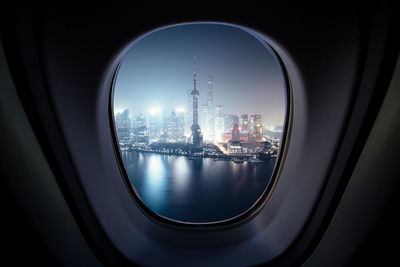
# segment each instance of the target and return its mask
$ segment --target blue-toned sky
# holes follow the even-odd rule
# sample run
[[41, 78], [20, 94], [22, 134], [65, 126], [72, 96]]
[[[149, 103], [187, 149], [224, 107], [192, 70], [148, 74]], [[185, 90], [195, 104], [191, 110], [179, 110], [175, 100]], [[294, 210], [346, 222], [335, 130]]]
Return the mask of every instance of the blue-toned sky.
[[285, 109], [285, 98], [283, 78], [280, 68], [273, 56], [255, 37], [240, 29], [230, 26], [218, 24], [190, 24], [171, 27], [156, 31], [139, 40], [133, 45], [123, 61], [117, 76], [114, 92], [114, 106], [116, 110], [128, 108], [134, 113], [148, 113], [149, 109], [156, 106], [169, 110], [185, 106], [187, 99], [187, 91], [193, 89], [193, 56], [197, 57], [197, 68], [198, 88], [200, 92], [199, 106], [206, 103], [207, 85], [208, 76], [212, 75], [214, 79], [214, 105], [224, 105], [224, 113], [235, 114], [261, 114], [263, 125], [283, 125]]

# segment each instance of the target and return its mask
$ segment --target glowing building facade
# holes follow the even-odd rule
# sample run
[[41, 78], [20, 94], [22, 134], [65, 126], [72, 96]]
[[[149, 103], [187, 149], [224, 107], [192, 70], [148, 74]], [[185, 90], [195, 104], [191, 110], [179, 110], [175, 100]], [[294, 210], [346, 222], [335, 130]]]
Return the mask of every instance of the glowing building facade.
[[166, 134], [168, 142], [183, 142], [184, 140], [184, 123], [183, 116], [184, 115], [178, 114], [174, 111], [169, 114], [169, 116], [165, 118], [166, 130]]
[[149, 133], [147, 124], [146, 119], [142, 113], [140, 114], [134, 118], [133, 123], [133, 143], [136, 145], [143, 145], [148, 144], [149, 140]]
[[222, 142], [223, 138], [223, 135], [225, 131], [223, 108], [223, 105], [216, 105], [215, 110], [215, 141], [218, 142]]
[[131, 121], [129, 115], [129, 111], [130, 110], [126, 109], [124, 111], [115, 115], [115, 121], [118, 139], [119, 139], [119, 144], [122, 146], [128, 146], [131, 144], [132, 140]]
[[241, 132], [247, 134], [249, 130], [249, 118], [248, 114], [242, 114], [240, 117], [240, 124]]
[[206, 127], [207, 139], [212, 141], [215, 140], [215, 121], [214, 110], [213, 97], [214, 85], [213, 76], [210, 75], [208, 78], [207, 99], [207, 108]]

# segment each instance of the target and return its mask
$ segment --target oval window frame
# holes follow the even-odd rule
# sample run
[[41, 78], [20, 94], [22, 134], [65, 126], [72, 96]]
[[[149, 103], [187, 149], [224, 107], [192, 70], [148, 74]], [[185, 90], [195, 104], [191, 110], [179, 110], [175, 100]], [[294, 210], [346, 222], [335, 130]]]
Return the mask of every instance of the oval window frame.
[[[192, 22], [178, 23], [160, 27], [153, 29], [129, 42], [118, 56], [119, 61], [113, 73], [112, 81], [109, 96], [108, 112], [111, 131], [113, 140], [112, 140], [114, 152], [117, 158], [117, 164], [123, 178], [124, 183], [133, 201], [145, 216], [149, 218], [154, 222], [158, 224], [169, 228], [193, 230], [198, 229], [216, 230], [218, 231], [222, 228], [229, 228], [242, 225], [256, 216], [263, 208], [270, 198], [272, 194], [283, 168], [284, 162], [287, 154], [290, 139], [293, 114], [293, 107], [292, 90], [289, 76], [285, 65], [278, 52], [268, 43], [273, 41], [262, 33], [250, 28], [234, 24], [221, 22], [206, 21], [204, 22]], [[281, 71], [285, 98], [285, 111], [283, 127], [279, 148], [275, 164], [270, 180], [263, 192], [255, 202], [245, 211], [237, 215], [227, 219], [211, 222], [188, 222], [176, 220], [159, 214], [150, 209], [141, 199], [137, 191], [131, 181], [125, 167], [119, 145], [116, 127], [114, 109], [114, 95], [116, 79], [122, 63], [126, 55], [135, 44], [142, 39], [158, 31], [169, 28], [186, 25], [193, 25], [196, 24], [205, 24], [220, 25], [237, 28], [249, 34], [258, 40], [273, 57]]]

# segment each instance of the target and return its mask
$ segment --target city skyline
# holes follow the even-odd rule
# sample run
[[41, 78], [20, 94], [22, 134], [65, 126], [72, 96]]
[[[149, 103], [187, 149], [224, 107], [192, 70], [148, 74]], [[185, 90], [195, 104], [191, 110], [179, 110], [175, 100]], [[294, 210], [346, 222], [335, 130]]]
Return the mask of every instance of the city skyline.
[[[207, 103], [207, 97], [208, 77], [212, 74], [214, 82], [214, 110], [217, 105], [224, 105], [224, 113], [237, 115], [246, 114], [261, 114], [263, 119], [262, 123], [268, 125], [283, 125], [285, 109], [285, 96], [282, 73], [276, 61], [267, 49], [256, 39], [247, 32], [230, 26], [211, 24], [195, 24], [191, 25], [182, 25], [164, 29], [152, 33], [135, 43], [127, 54], [121, 65], [116, 81], [114, 95], [114, 112], [117, 113], [125, 109], [129, 109], [131, 114], [150, 114], [152, 110], [157, 110], [161, 113], [165, 110], [173, 110], [187, 108], [187, 94], [193, 87], [193, 65], [196, 64], [197, 82], [200, 93], [199, 100], [199, 108]], [[197, 56], [197, 64], [193, 60], [193, 56]], [[243, 53], [238, 54], [239, 50]]]

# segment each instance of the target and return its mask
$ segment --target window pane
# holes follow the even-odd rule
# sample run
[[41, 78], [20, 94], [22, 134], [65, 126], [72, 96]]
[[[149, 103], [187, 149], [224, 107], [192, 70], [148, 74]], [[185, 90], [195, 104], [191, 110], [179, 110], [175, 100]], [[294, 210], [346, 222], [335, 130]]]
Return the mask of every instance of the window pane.
[[286, 109], [285, 89], [282, 70], [268, 47], [247, 31], [230, 25], [201, 23], [180, 25], [164, 28], [150, 33], [135, 41], [123, 60], [117, 74], [114, 89], [113, 108], [117, 137], [125, 169], [136, 192], [144, 205], [157, 214], [176, 221], [203, 223], [225, 220], [239, 215], [251, 208], [267, 188], [274, 169], [282, 135]]

